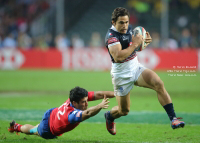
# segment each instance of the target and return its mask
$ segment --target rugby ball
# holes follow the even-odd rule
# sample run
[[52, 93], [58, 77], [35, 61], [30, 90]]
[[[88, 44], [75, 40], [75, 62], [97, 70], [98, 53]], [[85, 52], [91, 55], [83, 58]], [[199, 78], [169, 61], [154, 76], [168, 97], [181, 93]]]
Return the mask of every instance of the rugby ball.
[[[147, 38], [146, 37], [146, 30], [141, 26], [137, 26], [135, 29], [134, 27], [133, 34], [135, 36], [138, 34], [143, 36], [143, 39]], [[141, 45], [135, 50], [137, 51], [141, 51], [147, 47], [145, 47], [146, 43], [143, 41]]]

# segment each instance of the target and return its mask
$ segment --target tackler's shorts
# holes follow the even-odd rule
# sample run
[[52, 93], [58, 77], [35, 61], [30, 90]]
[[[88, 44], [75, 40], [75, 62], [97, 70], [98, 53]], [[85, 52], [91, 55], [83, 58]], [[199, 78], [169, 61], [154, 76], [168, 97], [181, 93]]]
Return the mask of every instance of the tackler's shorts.
[[53, 135], [50, 130], [49, 124], [49, 120], [51, 112], [55, 109], [53, 108], [52, 108], [48, 110], [44, 113], [44, 116], [38, 127], [38, 132], [41, 137], [47, 139], [52, 139], [57, 137]]
[[134, 84], [138, 79], [142, 72], [146, 69], [143, 65], [138, 62], [137, 57], [132, 60], [128, 61], [124, 63], [114, 63], [112, 66], [111, 75], [112, 79], [112, 83], [114, 87], [114, 95], [120, 96], [124, 96], [128, 94], [134, 86]]

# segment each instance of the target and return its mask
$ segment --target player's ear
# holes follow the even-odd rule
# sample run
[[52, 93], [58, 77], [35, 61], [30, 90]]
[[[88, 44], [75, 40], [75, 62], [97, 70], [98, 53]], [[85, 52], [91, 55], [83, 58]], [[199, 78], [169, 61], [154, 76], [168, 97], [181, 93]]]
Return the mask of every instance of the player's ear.
[[111, 24], [112, 22], [112, 25], [116, 26], [115, 25], [116, 23], [112, 20]]
[[72, 105], [75, 107], [76, 107], [78, 103], [74, 101], [72, 101]]

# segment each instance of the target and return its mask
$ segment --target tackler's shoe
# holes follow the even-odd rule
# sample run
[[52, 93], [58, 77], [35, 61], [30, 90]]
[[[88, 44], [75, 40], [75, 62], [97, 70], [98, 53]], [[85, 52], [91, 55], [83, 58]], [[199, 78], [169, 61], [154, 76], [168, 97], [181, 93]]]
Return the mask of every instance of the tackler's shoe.
[[178, 120], [183, 118], [180, 117], [176, 117], [178, 118], [174, 118], [171, 122], [171, 127], [174, 129], [182, 127], [182, 129], [185, 125], [185, 123], [183, 123], [185, 122]]
[[108, 112], [104, 113], [104, 116], [106, 120], [106, 127], [108, 131], [111, 135], [115, 135], [116, 133], [116, 127], [115, 123], [110, 121], [110, 120], [107, 119], [107, 114], [106, 113]]
[[14, 121], [10, 122], [10, 128], [9, 126], [8, 131], [11, 133], [16, 132], [17, 135], [19, 131], [20, 133], [20, 129], [21, 125], [17, 123], [13, 120]]

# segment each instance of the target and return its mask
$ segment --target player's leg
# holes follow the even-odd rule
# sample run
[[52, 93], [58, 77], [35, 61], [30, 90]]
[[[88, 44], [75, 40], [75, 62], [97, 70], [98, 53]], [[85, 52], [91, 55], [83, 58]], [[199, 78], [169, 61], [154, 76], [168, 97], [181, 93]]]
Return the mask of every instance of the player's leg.
[[35, 126], [28, 124], [24, 124], [26, 125], [21, 126], [21, 132], [29, 135], [39, 135], [37, 129], [39, 124]]
[[164, 86], [164, 83], [163, 82], [157, 74], [153, 71], [149, 69], [145, 69], [139, 77], [137, 81], [136, 80], [135, 85], [142, 87], [145, 87], [150, 88], [156, 91], [157, 93], [158, 99], [161, 105], [163, 106], [167, 104], [172, 103], [172, 101], [169, 95]]
[[110, 134], [115, 135], [116, 133], [116, 127], [114, 121], [116, 119], [122, 116], [126, 116], [128, 113], [130, 109], [130, 92], [134, 85], [134, 81], [131, 75], [126, 73], [124, 74], [112, 74], [112, 83], [114, 86], [114, 93], [116, 97], [117, 103], [118, 101], [118, 106], [113, 107], [112, 109], [104, 114], [106, 121], [106, 125], [107, 129]]
[[110, 112], [111, 116], [115, 119], [116, 119], [122, 116], [126, 116], [128, 113], [130, 109], [130, 92], [125, 96], [116, 96], [116, 99], [118, 103], [118, 106], [113, 107]]
[[180, 127], [184, 127], [184, 122], [177, 120], [173, 105], [170, 96], [166, 90], [163, 82], [160, 78], [156, 73], [149, 69], [145, 69], [139, 77], [135, 83], [135, 85], [142, 87], [150, 88], [156, 91], [157, 93], [158, 99], [161, 105], [163, 106], [167, 113], [170, 119], [172, 124], [172, 128], [174, 129]]
[[116, 127], [114, 121], [116, 119], [122, 116], [126, 116], [128, 113], [130, 109], [130, 92], [128, 92], [128, 94], [124, 96], [116, 96], [116, 99], [118, 103], [118, 106], [112, 107], [114, 108], [110, 109], [112, 110], [105, 113], [106, 125], [107, 129], [110, 134], [115, 135], [116, 133]]
[[12, 132], [17, 132], [18, 133], [19, 132], [24, 133], [28, 135], [38, 135], [37, 129], [38, 125], [34, 126], [29, 124], [21, 125], [17, 123], [14, 121], [13, 120], [10, 124], [10, 127], [8, 129], [9, 132], [14, 133]]

